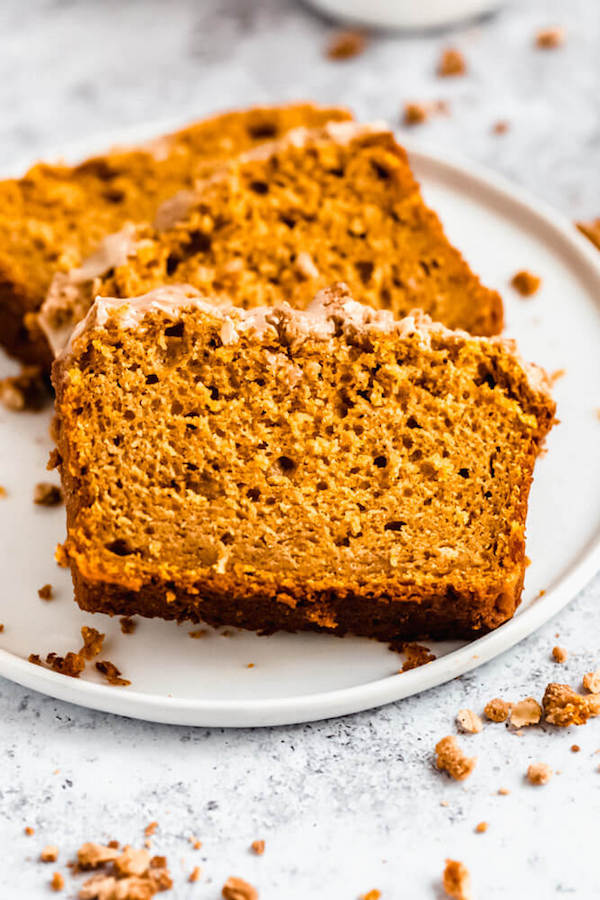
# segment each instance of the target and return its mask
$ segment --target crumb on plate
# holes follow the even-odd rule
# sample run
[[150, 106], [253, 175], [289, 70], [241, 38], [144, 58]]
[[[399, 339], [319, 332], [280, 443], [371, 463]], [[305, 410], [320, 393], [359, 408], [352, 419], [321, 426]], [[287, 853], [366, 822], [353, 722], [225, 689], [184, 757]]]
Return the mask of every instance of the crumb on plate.
[[541, 284], [541, 278], [528, 270], [520, 270], [512, 277], [511, 282], [512, 287], [520, 294], [525, 297], [533, 296], [538, 290]]

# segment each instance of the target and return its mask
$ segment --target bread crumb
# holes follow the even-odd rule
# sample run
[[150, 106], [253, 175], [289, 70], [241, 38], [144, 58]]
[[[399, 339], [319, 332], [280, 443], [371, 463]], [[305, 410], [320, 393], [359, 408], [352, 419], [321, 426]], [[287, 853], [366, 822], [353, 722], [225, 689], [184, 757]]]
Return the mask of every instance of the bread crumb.
[[528, 780], [532, 785], [539, 786], [548, 783], [553, 773], [553, 771], [550, 766], [545, 763], [539, 762], [530, 764], [527, 771], [527, 776]]
[[60, 892], [64, 889], [65, 883], [64, 878], [60, 872], [54, 872], [50, 883], [51, 889], [56, 892]]
[[440, 801], [440, 806], [444, 807], [448, 807], [449, 806], [449, 802], [446, 800], [442, 800], [444, 801]]
[[237, 877], [230, 877], [223, 886], [222, 891], [222, 897], [226, 900], [258, 900], [258, 892], [254, 887], [242, 879]]
[[336, 61], [345, 60], [355, 57], [363, 53], [367, 45], [367, 37], [364, 31], [356, 29], [339, 31], [331, 37], [326, 49], [326, 55], [328, 59]]
[[144, 830], [144, 835], [147, 837], [153, 836], [158, 828], [158, 821], [153, 821], [147, 825]]
[[454, 900], [471, 900], [472, 896], [471, 889], [471, 882], [469, 870], [462, 862], [454, 860], [447, 859], [443, 875], [443, 887], [446, 895]]
[[202, 848], [202, 841], [201, 841], [195, 837], [190, 837], [189, 840], [191, 844], [193, 849], [198, 850]]
[[361, 895], [360, 900], [380, 900], [381, 896], [381, 892], [377, 889], [372, 889], [365, 894]]
[[0, 623], [0, 634], [4, 632], [4, 624], [2, 623]]
[[40, 860], [45, 863], [55, 862], [57, 860], [59, 853], [58, 847], [54, 845], [48, 845], [42, 849], [40, 856]]
[[436, 659], [435, 654], [431, 652], [429, 648], [416, 642], [401, 642], [397, 644], [392, 643], [389, 645], [392, 650], [405, 654], [405, 660], [400, 671], [405, 672], [421, 666], [433, 661]]
[[492, 133], [496, 135], [502, 135], [506, 133], [509, 129], [509, 123], [505, 120], [499, 120], [492, 125]]
[[459, 728], [462, 732], [473, 734], [481, 732], [483, 727], [480, 717], [470, 709], [465, 708], [460, 710], [457, 714], [456, 721]]
[[105, 638], [105, 634], [101, 633], [94, 628], [86, 626], [82, 626], [81, 631], [82, 638], [84, 642], [82, 647], [80, 653], [87, 661], [91, 660], [101, 652], [102, 646]]
[[584, 725], [590, 717], [600, 716], [600, 696], [595, 694], [580, 695], [568, 685], [555, 683], [551, 683], [547, 685], [543, 700], [545, 719], [548, 723], [562, 727], [567, 727], [571, 725]]
[[550, 380], [553, 385], [561, 378], [566, 374], [566, 370], [563, 368], [552, 371], [549, 376]]
[[124, 877], [129, 876], [142, 876], [148, 869], [150, 865], [150, 855], [147, 849], [135, 849], [127, 845], [121, 854], [116, 857], [113, 862], [117, 875]]
[[250, 669], [255, 667], [255, 664], [251, 662], [247, 664], [246, 667]]
[[208, 630], [205, 628], [200, 628], [193, 631], [189, 632], [189, 636], [194, 639], [202, 638], [208, 635]]
[[39, 411], [48, 403], [50, 396], [44, 381], [42, 369], [36, 366], [24, 366], [19, 375], [6, 377], [0, 380], [0, 401], [8, 410], [16, 412], [29, 411]]
[[568, 656], [566, 649], [558, 646], [554, 646], [552, 652], [552, 656], [555, 662], [563, 664], [567, 660]]
[[571, 748], [571, 752], [576, 753], [580, 752], [581, 748], [580, 745], [576, 744], [572, 744], [570, 750]]
[[53, 599], [53, 589], [50, 584], [46, 584], [40, 588], [37, 592], [40, 599], [47, 601]]
[[538, 724], [542, 715], [542, 709], [539, 703], [533, 697], [528, 697], [518, 703], [512, 705], [510, 713], [510, 725], [518, 729], [527, 726]]
[[497, 793], [502, 796], [506, 796], [510, 794], [510, 790], [506, 788], [502, 787], [503, 788], [499, 788]]
[[0, 498], [3, 498], [7, 496], [7, 492], [5, 488], [4, 487], [0, 485]]
[[119, 669], [111, 662], [106, 660], [96, 662], [96, 668], [106, 679], [111, 686], [127, 686], [131, 684], [131, 681], [122, 677]]
[[47, 507], [51, 507], [59, 505], [63, 499], [62, 491], [58, 486], [48, 482], [41, 482], [35, 485], [33, 499], [34, 504]]
[[463, 752], [454, 736], [446, 736], [437, 743], [435, 748], [436, 752], [436, 765], [438, 769], [446, 771], [450, 776], [456, 780], [464, 780], [471, 774], [475, 767], [477, 759], [476, 757], [467, 757]]
[[25, 826], [24, 831], [25, 835], [29, 836], [33, 836], [35, 834], [35, 830], [34, 828], [30, 826]]
[[475, 832], [479, 834], [481, 833], [485, 833], [488, 829], [488, 823], [484, 821], [482, 821], [477, 824], [475, 828]]
[[125, 846], [122, 851], [118, 851], [118, 842], [111, 841], [116, 847], [89, 842], [78, 848], [77, 867], [82, 870], [99, 870], [83, 884], [78, 895], [81, 900], [150, 900], [156, 893], [172, 888], [173, 883], [167, 868], [166, 858], [161, 856], [151, 857], [147, 850]]
[[125, 616], [120, 618], [120, 626], [122, 634], [131, 634], [135, 631], [137, 627], [137, 623], [134, 619], [129, 616]]
[[448, 113], [448, 105], [446, 101], [436, 101], [424, 103], [410, 102], [405, 103], [402, 121], [404, 125], [411, 126], [423, 123], [429, 119], [431, 115], [438, 113]]
[[115, 860], [119, 855], [118, 847], [113, 847], [93, 842], [86, 842], [77, 850], [77, 863], [80, 869], [86, 870], [99, 868], [107, 863]]
[[254, 840], [251, 845], [251, 849], [254, 854], [259, 855], [263, 855], [265, 851], [265, 840]]
[[596, 248], [600, 249], [600, 218], [587, 222], [575, 222], [576, 226], [581, 233], [596, 246]]
[[536, 34], [535, 43], [538, 48], [545, 49], [554, 49], [564, 45], [566, 38], [566, 33], [564, 27], [560, 26], [554, 26], [538, 30]]
[[534, 295], [538, 290], [541, 284], [541, 278], [526, 270], [521, 270], [512, 277], [511, 282], [513, 288], [524, 297], [528, 297]]
[[486, 718], [490, 721], [498, 723], [506, 721], [510, 715], [511, 704], [499, 698], [494, 698], [485, 705], [484, 712]]
[[466, 64], [464, 56], [458, 49], [450, 47], [443, 50], [437, 66], [437, 74], [441, 77], [448, 77], [465, 75], [466, 69]]
[[586, 673], [583, 677], [583, 685], [586, 690], [591, 693], [600, 693], [600, 669], [595, 671]]
[[196, 866], [189, 875], [188, 880], [190, 883], [194, 883], [198, 882], [201, 876], [202, 871], [200, 867]]

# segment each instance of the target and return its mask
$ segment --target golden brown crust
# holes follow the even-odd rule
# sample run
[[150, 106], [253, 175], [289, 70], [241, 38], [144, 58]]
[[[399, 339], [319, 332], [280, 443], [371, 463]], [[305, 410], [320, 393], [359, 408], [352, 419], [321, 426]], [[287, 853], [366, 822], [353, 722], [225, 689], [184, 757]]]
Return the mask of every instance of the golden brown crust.
[[318, 125], [330, 119], [341, 120], [352, 117], [346, 109], [299, 103], [281, 106], [259, 107], [226, 113], [201, 121], [137, 147], [114, 150], [76, 165], [37, 163], [21, 178], [0, 181], [0, 342], [8, 352], [26, 362], [49, 367], [52, 355], [36, 317], [54, 274], [75, 268], [108, 235], [118, 230], [127, 222], [151, 221], [159, 205], [178, 191], [192, 186], [197, 178], [203, 177], [224, 159], [276, 137], [299, 125]]

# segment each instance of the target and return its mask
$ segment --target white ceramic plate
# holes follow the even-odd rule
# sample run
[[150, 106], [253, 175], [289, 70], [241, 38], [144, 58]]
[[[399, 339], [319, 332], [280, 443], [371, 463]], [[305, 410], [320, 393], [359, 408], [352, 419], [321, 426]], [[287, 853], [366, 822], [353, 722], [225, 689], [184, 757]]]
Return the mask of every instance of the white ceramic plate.
[[[524, 355], [550, 370], [566, 370], [555, 386], [561, 424], [551, 432], [547, 453], [538, 461], [528, 517], [528, 553], [531, 559], [521, 606], [513, 621], [469, 644], [431, 644], [438, 660], [420, 668], [398, 675], [401, 659], [384, 645], [363, 639], [281, 634], [264, 637], [239, 631], [228, 636], [215, 632], [195, 641], [188, 636], [193, 626], [141, 619], [134, 635], [122, 635], [118, 620], [82, 613], [74, 603], [68, 574], [53, 562], [54, 547], [64, 536], [64, 508], [46, 509], [32, 505], [34, 483], [50, 479], [44, 468], [51, 444], [48, 434], [50, 414], [16, 414], [0, 410], [0, 482], [9, 494], [0, 501], [0, 622], [6, 627], [0, 637], [0, 674], [32, 689], [88, 707], [160, 722], [210, 726], [256, 726], [296, 723], [355, 712], [403, 698], [453, 678], [495, 657], [538, 628], [575, 596], [600, 568], [600, 354], [600, 255], [577, 233], [574, 226], [473, 164], [451, 162], [434, 152], [413, 148], [410, 156], [429, 203], [439, 211], [449, 235], [488, 285], [498, 288], [506, 299], [507, 333], [517, 339]], [[78, 680], [62, 676], [26, 662], [29, 654], [78, 649], [80, 626], [86, 622], [108, 633], [104, 654], [133, 682], [129, 688], [110, 687], [92, 669]], [[542, 290], [532, 299], [517, 298], [507, 283], [519, 268], [527, 268], [543, 276]], [[39, 599], [36, 590], [45, 583], [54, 585], [56, 597], [50, 604]], [[2, 375], [17, 368], [1, 358]], [[81, 146], [77, 155], [95, 149]]]

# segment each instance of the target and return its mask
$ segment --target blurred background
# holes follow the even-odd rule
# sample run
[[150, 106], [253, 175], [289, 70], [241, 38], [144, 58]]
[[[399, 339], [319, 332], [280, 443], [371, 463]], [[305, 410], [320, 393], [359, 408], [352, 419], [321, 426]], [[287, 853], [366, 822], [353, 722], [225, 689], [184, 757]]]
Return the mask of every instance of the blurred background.
[[[3, 0], [0, 10], [0, 164], [7, 173], [23, 168], [29, 161], [85, 139], [87, 149], [104, 149], [107, 140], [127, 139], [127, 130], [138, 123], [181, 122], [232, 106], [300, 98], [350, 105], [361, 119], [384, 118], [398, 128], [401, 139], [416, 140], [487, 163], [575, 218], [593, 217], [600, 213], [600, 3], [596, 0], [386, 0], [313, 0], [314, 4], [351, 10], [371, 9], [373, 21], [430, 16], [445, 19], [460, 17], [464, 9], [492, 6], [498, 11], [450, 28], [396, 31], [385, 27], [368, 33], [362, 52], [344, 59], [329, 58], [343, 24], [296, 0], [22, 0]], [[410, 126], [402, 125], [405, 103], [432, 104], [445, 100], [446, 112], [433, 112], [426, 122]], [[462, 52], [467, 70], [462, 76], [441, 77], [436, 73], [441, 54], [449, 46]], [[538, 47], [539, 31], [562, 28], [558, 47]]]

